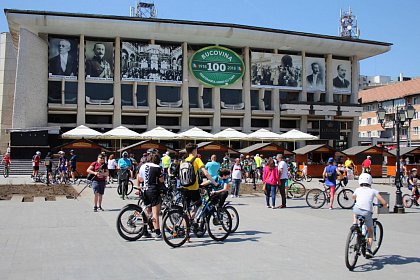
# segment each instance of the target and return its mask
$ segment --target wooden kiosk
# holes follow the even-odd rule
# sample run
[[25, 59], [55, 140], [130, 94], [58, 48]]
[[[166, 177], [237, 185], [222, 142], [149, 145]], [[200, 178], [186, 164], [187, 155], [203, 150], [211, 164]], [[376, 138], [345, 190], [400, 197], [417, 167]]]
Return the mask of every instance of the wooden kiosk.
[[168, 151], [171, 153], [169, 154], [175, 154], [176, 152], [175, 150], [168, 147], [160, 143], [158, 143], [152, 140], [146, 140], [131, 145], [118, 150], [117, 152], [120, 153], [126, 151], [130, 154], [134, 154], [134, 158], [138, 160], [143, 157], [143, 153], [146, 153], [148, 149], [158, 149], [160, 156]]
[[[85, 176], [87, 175], [87, 169], [91, 163], [97, 160], [97, 156], [102, 152], [110, 153], [111, 151], [102, 146], [91, 141], [86, 139], [79, 139], [63, 145], [53, 148], [52, 151], [55, 154], [60, 151], [64, 151], [67, 159], [69, 160], [70, 150], [74, 150], [75, 155], [77, 155], [77, 160], [76, 169], [80, 175]], [[58, 159], [55, 155], [54, 160]]]
[[[387, 150], [381, 147], [375, 146], [355, 146], [350, 148], [342, 151], [352, 159], [354, 163], [357, 167], [359, 174], [362, 172], [362, 168], [361, 163], [368, 157], [366, 156], [371, 156], [371, 173], [372, 177], [382, 177], [383, 173], [382, 167], [384, 160], [384, 156], [393, 156]], [[395, 160], [394, 165], [395, 167]]]
[[307, 165], [307, 174], [313, 177], [321, 177], [324, 169], [329, 158], [345, 157], [344, 153], [338, 151], [332, 147], [326, 144], [320, 144], [318, 145], [307, 145], [301, 148], [294, 150], [295, 156], [295, 160], [300, 169], [302, 169], [302, 164], [304, 161]]
[[[419, 169], [420, 167], [420, 147], [401, 147], [400, 150], [400, 157], [404, 158], [404, 163], [406, 163], [406, 158], [410, 159], [409, 160], [409, 164], [407, 166], [407, 170], [409, 171], [413, 168]], [[393, 155], [392, 156], [388, 156], [387, 159], [387, 176], [395, 176], [396, 174], [396, 150], [389, 151], [389, 153]]]
[[257, 143], [246, 148], [239, 150], [240, 153], [246, 155], [250, 154], [254, 155], [258, 154], [263, 155], [263, 158], [267, 158], [275, 156], [278, 154], [282, 154], [286, 156], [292, 156], [295, 154], [294, 153], [274, 143]]
[[196, 145], [199, 147], [197, 148], [198, 154], [202, 155], [201, 156], [201, 160], [205, 163], [209, 161], [210, 161], [211, 155], [215, 154], [217, 157], [217, 161], [220, 163], [227, 152], [231, 157], [235, 157], [239, 156], [239, 152], [238, 151], [228, 147], [218, 142], [202, 142]]

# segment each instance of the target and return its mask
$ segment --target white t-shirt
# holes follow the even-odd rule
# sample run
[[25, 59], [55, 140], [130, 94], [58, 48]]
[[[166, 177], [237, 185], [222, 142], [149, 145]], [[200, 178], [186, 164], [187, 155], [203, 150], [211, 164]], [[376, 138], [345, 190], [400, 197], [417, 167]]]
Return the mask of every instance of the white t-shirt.
[[369, 187], [360, 187], [355, 190], [354, 194], [356, 197], [356, 201], [355, 206], [360, 209], [368, 211], [373, 212], [373, 201], [375, 197], [380, 193], [376, 190]]
[[162, 170], [160, 166], [156, 164], [148, 162], [147, 162], [140, 167], [139, 174], [138, 176], [142, 178], [144, 181], [143, 180], [144, 187], [146, 190], [152, 187], [158, 188], [160, 184], [159, 179], [162, 175]]
[[115, 159], [110, 159], [112, 160], [108, 160], [108, 169], [116, 169], [117, 164]]
[[282, 160], [278, 165], [278, 169], [279, 173], [281, 168], [282, 169], [282, 173], [280, 177], [280, 179], [288, 179], [288, 168], [286, 162]]
[[241, 165], [236, 165], [236, 163], [233, 167], [232, 172], [232, 179], [241, 179], [242, 177], [241, 168], [242, 170]]

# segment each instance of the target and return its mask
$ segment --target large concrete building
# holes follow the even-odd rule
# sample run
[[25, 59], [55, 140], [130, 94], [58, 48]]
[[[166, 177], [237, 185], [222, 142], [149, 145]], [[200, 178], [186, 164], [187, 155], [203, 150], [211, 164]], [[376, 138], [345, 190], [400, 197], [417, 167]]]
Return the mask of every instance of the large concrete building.
[[[363, 112], [357, 97], [359, 86], [359, 61], [389, 51], [392, 44], [380, 42], [232, 24], [98, 15], [16, 10], [5, 10], [10, 32], [2, 34], [0, 63], [1, 129], [1, 151], [9, 141], [4, 129], [12, 128], [17, 131], [45, 130], [50, 134], [61, 133], [80, 125], [85, 125], [103, 132], [122, 125], [140, 132], [161, 126], [176, 132], [197, 126], [215, 133], [229, 126], [247, 133], [264, 127], [275, 132], [284, 132], [294, 128], [321, 136], [321, 140], [342, 149], [357, 144], [359, 115]], [[216, 50], [238, 57], [243, 66], [231, 66], [242, 72], [236, 82], [219, 85], [211, 84], [205, 74], [192, 73], [197, 65], [192, 57], [203, 48], [212, 46]], [[208, 71], [226, 70], [220, 61], [205, 63]], [[57, 144], [55, 138], [50, 136], [48, 145]], [[200, 59], [208, 59], [204, 54]]]

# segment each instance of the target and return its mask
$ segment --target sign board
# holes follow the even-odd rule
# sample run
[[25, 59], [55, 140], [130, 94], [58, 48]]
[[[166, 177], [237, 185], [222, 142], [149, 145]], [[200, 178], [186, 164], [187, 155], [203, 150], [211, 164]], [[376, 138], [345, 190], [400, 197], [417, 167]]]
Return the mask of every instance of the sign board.
[[203, 48], [194, 53], [190, 60], [189, 67], [192, 74], [195, 78], [207, 86], [218, 87], [224, 87], [233, 84], [243, 76], [245, 71], [245, 66], [243, 61], [240, 56], [233, 51], [227, 48], [216, 46], [211, 46], [209, 47]]
[[339, 140], [340, 138], [340, 122], [336, 121], [322, 120], [320, 122], [320, 139], [333, 140]]

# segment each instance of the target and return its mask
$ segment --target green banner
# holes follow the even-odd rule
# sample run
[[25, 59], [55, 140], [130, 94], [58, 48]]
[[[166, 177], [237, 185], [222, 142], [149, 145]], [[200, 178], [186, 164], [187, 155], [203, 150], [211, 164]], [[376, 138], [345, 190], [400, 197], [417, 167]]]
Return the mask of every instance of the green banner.
[[216, 46], [211, 46], [199, 50], [192, 55], [189, 65], [190, 71], [194, 76], [194, 77], [207, 86], [219, 87], [227, 86], [233, 84], [244, 75], [245, 69], [244, 63], [240, 56], [233, 51], [227, 48]]

